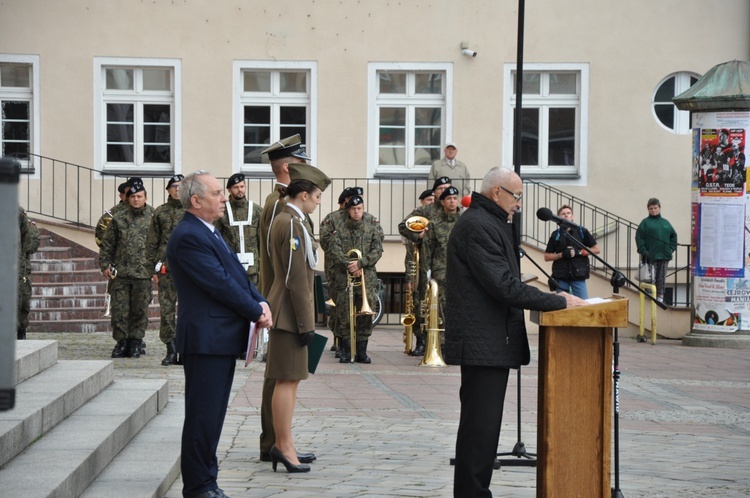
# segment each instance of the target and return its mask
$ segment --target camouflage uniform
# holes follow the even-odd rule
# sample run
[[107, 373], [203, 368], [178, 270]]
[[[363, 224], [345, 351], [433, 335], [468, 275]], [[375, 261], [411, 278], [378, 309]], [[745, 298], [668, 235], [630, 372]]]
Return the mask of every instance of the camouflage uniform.
[[[328, 287], [328, 297], [337, 305], [342, 300], [338, 293], [338, 289], [342, 287], [340, 281], [343, 277], [343, 287], [346, 288], [346, 277], [344, 274], [340, 279], [333, 267], [333, 258], [329, 256], [330, 249], [333, 237], [336, 231], [336, 226], [345, 219], [341, 216], [346, 216], [345, 212], [341, 209], [330, 213], [322, 220], [319, 235], [320, 245], [323, 250], [325, 255], [324, 262], [324, 273]], [[339, 319], [338, 315], [341, 311], [340, 306], [331, 306], [328, 322], [329, 329], [333, 332], [335, 338], [339, 338]]]
[[128, 205], [113, 216], [109, 226], [104, 233], [99, 255], [99, 268], [103, 271], [112, 265], [117, 269], [117, 276], [110, 283], [111, 305], [111, 320], [113, 331], [113, 338], [117, 341], [128, 339], [143, 339], [148, 323], [148, 308], [152, 298], [151, 278], [154, 268], [148, 257], [146, 249], [146, 241], [152, 216], [154, 211], [152, 207], [146, 204], [143, 208], [135, 209]]
[[98, 247], [102, 247], [101, 246], [103, 235], [109, 225], [113, 216], [118, 212], [126, 208], [128, 204], [122, 200], [121, 202], [112, 207], [109, 211], [104, 213], [100, 218], [97, 223], [95, 229], [95, 241]]
[[[373, 298], [377, 289], [377, 275], [375, 266], [382, 256], [383, 248], [382, 243], [384, 236], [381, 226], [375, 217], [366, 213], [361, 222], [355, 222], [349, 219], [347, 211], [341, 210], [339, 216], [332, 218], [335, 229], [330, 242], [330, 249], [326, 256], [326, 260], [331, 259], [332, 271], [335, 276], [334, 284], [336, 295], [340, 298], [336, 303], [338, 318], [338, 336], [348, 339], [350, 335], [350, 324], [347, 282], [347, 266], [351, 260], [347, 253], [350, 249], [357, 249], [363, 254], [359, 261], [359, 267], [365, 271], [365, 285], [370, 307], [373, 308], [374, 302]], [[357, 342], [366, 341], [372, 333], [372, 316], [368, 315], [357, 316], [356, 328]], [[361, 287], [356, 287], [354, 294], [355, 305], [358, 310], [362, 303], [362, 292]]]
[[248, 218], [248, 207], [251, 202], [247, 198], [237, 199], [230, 196], [223, 218], [214, 223], [231, 249], [236, 253], [240, 253], [241, 248], [239, 226], [230, 226], [229, 211], [231, 209], [234, 223], [250, 221], [250, 224], [244, 225], [244, 252], [252, 255], [252, 264], [248, 266], [243, 262], [247, 268], [248, 277], [254, 285], [258, 286], [258, 269], [260, 264], [259, 249], [260, 245], [259, 228], [262, 208], [258, 203], [252, 202], [252, 218]]
[[28, 317], [30, 310], [31, 291], [32, 291], [30, 275], [31, 275], [31, 269], [30, 255], [38, 250], [40, 242], [39, 233], [35, 223], [28, 218], [24, 210], [19, 205], [19, 228], [18, 263], [18, 292], [17, 315], [17, 339], [26, 339], [26, 332], [29, 322]]
[[169, 236], [182, 218], [185, 212], [180, 200], [169, 197], [167, 202], [156, 208], [150, 223], [147, 241], [147, 254], [150, 267], [154, 270], [158, 262], [162, 263], [158, 276], [158, 297], [161, 315], [159, 335], [161, 341], [166, 344], [175, 339], [176, 335], [176, 321], [175, 317], [177, 297], [176, 291], [166, 259], [166, 249]]
[[419, 263], [423, 263], [425, 271], [431, 270], [431, 278], [437, 282], [438, 286], [441, 313], [443, 313], [445, 306], [445, 291], [448, 237], [456, 221], [459, 217], [461, 213], [460, 207], [455, 213], [447, 213], [442, 209], [431, 219], [430, 228], [426, 234], [422, 243], [423, 248], [422, 252], [424, 257]]

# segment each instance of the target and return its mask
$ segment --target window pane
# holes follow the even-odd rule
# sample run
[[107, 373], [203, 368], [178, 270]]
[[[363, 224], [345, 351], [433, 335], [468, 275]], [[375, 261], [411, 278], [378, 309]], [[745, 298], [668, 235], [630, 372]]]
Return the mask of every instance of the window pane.
[[282, 106], [280, 109], [280, 120], [282, 125], [288, 125], [292, 124], [301, 125], [306, 125], [306, 120], [307, 111], [306, 107], [300, 106], [290, 107], [292, 106]]
[[3, 156], [12, 155], [20, 159], [22, 158], [27, 159], [30, 151], [30, 142], [8, 142], [2, 141], [2, 150], [1, 152]]
[[0, 86], [4, 87], [23, 88], [30, 88], [30, 78], [31, 66], [24, 64], [0, 64]]
[[143, 69], [143, 90], [152, 91], [171, 91], [171, 71], [166, 69]]
[[280, 72], [280, 93], [307, 93], [307, 83], [306, 72]]
[[170, 163], [171, 153], [171, 148], [169, 144], [160, 144], [148, 145], [148, 144], [144, 146], [144, 163]]
[[107, 123], [116, 122], [133, 123], [133, 111], [134, 107], [133, 104], [107, 104]]
[[3, 141], [29, 141], [30, 133], [29, 126], [29, 122], [2, 122], [2, 137]]
[[[522, 115], [521, 149], [520, 160], [522, 165], [539, 166], [539, 109], [533, 108], [524, 108]], [[516, 113], [514, 109], [514, 132], [515, 134]]]
[[441, 124], [442, 108], [415, 108], [415, 120], [417, 126], [440, 126]]
[[379, 138], [379, 164], [398, 165], [405, 165], [405, 108], [380, 108], [380, 115]]
[[267, 93], [270, 92], [270, 87], [271, 73], [268, 71], [246, 71], [243, 73], [244, 87], [244, 92], [263, 92]]
[[[524, 72], [523, 77], [523, 93], [531, 95], [537, 95], [541, 93], [541, 73], [530, 73]], [[513, 83], [514, 95], [517, 90], [516, 78], [517, 80], [517, 72], [512, 70]]]
[[442, 95], [443, 91], [442, 89], [443, 79], [442, 73], [416, 73], [415, 78], [415, 94], [433, 94]]
[[243, 133], [244, 139], [244, 155], [243, 162], [246, 164], [255, 164], [263, 162], [264, 158], [260, 153], [270, 144], [271, 130], [270, 122], [271, 118], [271, 106], [245, 106], [244, 111], [245, 116]]
[[385, 126], [394, 126], [404, 128], [405, 126], [405, 109], [400, 107], [398, 108], [393, 108], [383, 107], [379, 109], [380, 113], [380, 124], [381, 128]]
[[30, 105], [29, 102], [9, 101], [2, 101], [2, 120], [29, 120]]
[[390, 72], [384, 71], [379, 73], [380, 89], [380, 93], [387, 94], [406, 94], [406, 73], [396, 72]]
[[549, 93], [552, 94], [577, 95], [577, 75], [569, 73], [550, 73], [549, 89]]
[[675, 95], [675, 78], [673, 77], [665, 81], [659, 88], [656, 93], [654, 101], [657, 102], [670, 102], [671, 104], [671, 100]]
[[133, 69], [106, 69], [106, 89], [111, 90], [134, 90], [133, 77]]
[[122, 162], [131, 163], [134, 161], [133, 148], [133, 144], [107, 144], [107, 162]]
[[144, 121], [147, 123], [170, 123], [170, 106], [165, 104], [160, 104], [158, 105], [144, 105]]
[[676, 108], [671, 104], [654, 104], [654, 110], [660, 122], [670, 129], [674, 129], [675, 124], [674, 121], [674, 112]]
[[134, 162], [134, 104], [107, 104], [107, 162]]
[[575, 122], [576, 110], [572, 108], [549, 108], [549, 126], [548, 135], [549, 139], [548, 150], [548, 161], [550, 166], [570, 166], [575, 165]]

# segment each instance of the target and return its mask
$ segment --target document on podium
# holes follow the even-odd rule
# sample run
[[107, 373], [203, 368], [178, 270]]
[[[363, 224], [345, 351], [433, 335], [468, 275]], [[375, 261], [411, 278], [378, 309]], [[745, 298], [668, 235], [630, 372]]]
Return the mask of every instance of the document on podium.
[[245, 366], [246, 368], [249, 364], [254, 359], [254, 355], [258, 338], [258, 334], [256, 328], [256, 322], [250, 322], [248, 334], [248, 343], [246, 352], [245, 357]]
[[584, 300], [589, 304], [600, 304], [606, 302], [608, 302], [612, 300], [611, 298], [607, 298], [593, 297], [595, 298], [591, 298]]

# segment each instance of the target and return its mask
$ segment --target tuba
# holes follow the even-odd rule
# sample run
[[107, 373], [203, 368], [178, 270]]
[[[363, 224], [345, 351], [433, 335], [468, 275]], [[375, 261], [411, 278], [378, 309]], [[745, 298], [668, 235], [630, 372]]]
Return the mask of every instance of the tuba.
[[[359, 281], [349, 273], [347, 274], [348, 280], [349, 312], [350, 324], [350, 350], [351, 362], [355, 362], [356, 350], [356, 317], [362, 315], [375, 315], [374, 311], [370, 308], [366, 293], [365, 278], [364, 268], [361, 270]], [[357, 313], [354, 303], [354, 288], [361, 285], [362, 293], [362, 305]], [[362, 253], [357, 249], [352, 249], [346, 253], [351, 261], [357, 261], [362, 258]]]
[[[442, 357], [440, 342], [440, 333], [443, 329], [439, 329], [439, 294], [438, 285], [435, 280], [430, 280], [426, 297], [423, 303], [423, 311], [427, 316], [426, 323], [422, 325], [427, 328], [427, 341], [424, 358], [418, 366], [441, 367], [447, 366]], [[430, 310], [426, 312], [425, 308]]]
[[[405, 313], [401, 320], [401, 324], [405, 327], [403, 334], [403, 341], [405, 345], [404, 354], [411, 354], [413, 347], [413, 326], [416, 321], [414, 310], [413, 294], [414, 290], [418, 290], [419, 268], [419, 247], [415, 242], [413, 245], [413, 261], [409, 262], [407, 273], [408, 279], [405, 308]], [[419, 216], [412, 216], [406, 220], [405, 225], [411, 232], [420, 233], [424, 231], [429, 223], [429, 219]]]

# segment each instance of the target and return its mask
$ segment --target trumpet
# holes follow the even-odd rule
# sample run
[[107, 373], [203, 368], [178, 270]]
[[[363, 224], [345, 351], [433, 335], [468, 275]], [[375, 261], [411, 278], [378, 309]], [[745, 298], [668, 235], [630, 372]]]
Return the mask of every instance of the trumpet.
[[406, 228], [413, 232], [418, 233], [422, 233], [427, 227], [430, 221], [426, 218], [421, 216], [413, 216], [408, 218], [405, 222]]
[[[354, 362], [356, 355], [356, 317], [363, 315], [373, 315], [376, 313], [370, 308], [366, 292], [364, 268], [360, 273], [359, 282], [352, 274], [347, 274], [348, 280], [349, 312], [350, 324], [350, 362]], [[356, 311], [354, 303], [354, 288], [359, 285], [362, 290], [362, 302], [359, 312]], [[362, 257], [362, 253], [357, 249], [352, 249], [346, 253], [351, 261], [359, 261]]]
[[117, 269], [112, 264], [110, 267], [110, 279], [107, 283], [107, 288], [105, 296], [105, 310], [103, 316], [106, 317], [111, 317], [111, 295], [109, 291], [110, 289], [110, 282], [116, 278], [117, 273]]

